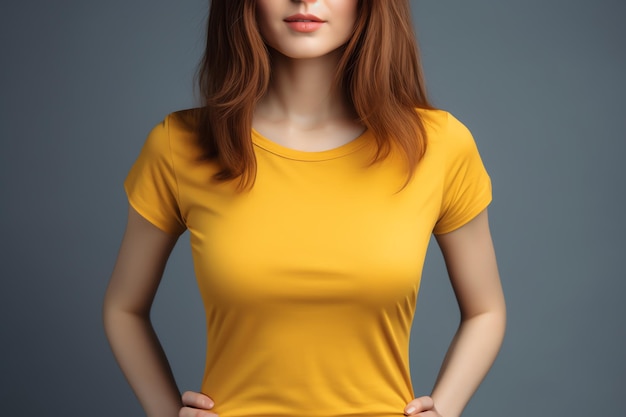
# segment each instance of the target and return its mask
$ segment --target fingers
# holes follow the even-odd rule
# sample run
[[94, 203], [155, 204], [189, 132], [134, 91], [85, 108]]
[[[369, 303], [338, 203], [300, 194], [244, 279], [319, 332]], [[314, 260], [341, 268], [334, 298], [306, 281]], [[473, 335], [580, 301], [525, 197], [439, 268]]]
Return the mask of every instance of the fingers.
[[423, 396], [415, 399], [408, 403], [403, 413], [407, 416], [413, 416], [418, 415], [426, 417], [429, 414], [419, 414], [425, 412], [432, 411], [434, 412], [433, 416], [437, 415], [434, 409], [434, 402], [431, 397], [427, 396]]
[[214, 404], [213, 400], [209, 397], [201, 393], [186, 391], [182, 396], [183, 407], [179, 410], [179, 417], [215, 417], [217, 414], [207, 411], [213, 408]]
[[182, 396], [182, 401], [184, 406], [189, 407], [207, 410], [211, 409], [214, 405], [213, 400], [209, 397], [201, 393], [189, 391], [185, 391]]

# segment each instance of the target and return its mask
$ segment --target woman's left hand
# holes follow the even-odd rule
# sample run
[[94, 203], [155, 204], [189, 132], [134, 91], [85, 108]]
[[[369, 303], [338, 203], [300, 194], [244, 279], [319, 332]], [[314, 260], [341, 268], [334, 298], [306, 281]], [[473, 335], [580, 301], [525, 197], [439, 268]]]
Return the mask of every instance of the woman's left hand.
[[424, 396], [415, 399], [408, 403], [404, 410], [404, 414], [407, 416], [428, 417], [442, 417], [435, 407], [434, 402], [432, 398], [428, 396]]
[[214, 403], [212, 399], [203, 393], [190, 391], [186, 391], [181, 398], [183, 405], [179, 412], [178, 417], [217, 417], [218, 415], [209, 411], [214, 407]]

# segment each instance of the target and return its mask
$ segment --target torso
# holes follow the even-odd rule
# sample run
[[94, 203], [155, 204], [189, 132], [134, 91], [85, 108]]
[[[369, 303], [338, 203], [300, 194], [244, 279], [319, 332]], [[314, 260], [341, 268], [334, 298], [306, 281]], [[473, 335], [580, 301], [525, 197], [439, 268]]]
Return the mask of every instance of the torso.
[[[340, 146], [311, 152], [283, 146], [253, 130], [252, 135], [258, 168], [255, 185], [249, 192], [237, 192], [233, 182], [216, 183], [211, 179], [218, 167], [199, 159], [200, 152], [194, 132], [185, 129], [171, 115], [161, 129], [153, 130], [149, 149], [166, 165], [176, 206], [168, 212], [180, 212], [180, 218], [161, 227], [174, 229], [177, 222], [189, 230], [196, 275], [207, 313], [207, 356], [202, 391], [215, 400], [217, 413], [224, 417], [351, 416], [391, 417], [400, 415], [406, 403], [413, 398], [408, 353], [409, 335], [428, 242], [435, 229], [444, 232], [461, 224], [483, 209], [490, 200], [489, 182], [466, 132], [457, 121], [450, 122], [446, 112], [432, 111], [426, 114], [429, 136], [428, 149], [411, 182], [402, 189], [407, 173], [402, 157], [394, 152], [384, 160], [371, 165], [376, 143], [370, 132], [347, 131]], [[155, 194], [141, 184], [154, 182], [155, 168], [143, 169], [150, 162], [142, 159], [128, 181], [131, 201], [150, 219], [168, 218], [157, 205], [163, 201], [164, 190]], [[470, 183], [469, 191], [457, 187]], [[464, 164], [471, 161], [470, 171]]]

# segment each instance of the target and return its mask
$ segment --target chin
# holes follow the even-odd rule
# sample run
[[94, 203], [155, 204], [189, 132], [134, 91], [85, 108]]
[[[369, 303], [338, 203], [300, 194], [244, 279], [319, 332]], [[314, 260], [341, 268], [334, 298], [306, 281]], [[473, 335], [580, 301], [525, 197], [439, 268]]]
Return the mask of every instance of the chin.
[[270, 46], [271, 53], [280, 55], [287, 58], [294, 59], [313, 59], [327, 57], [334, 55], [339, 55], [341, 48], [341, 46], [333, 48], [278, 48]]

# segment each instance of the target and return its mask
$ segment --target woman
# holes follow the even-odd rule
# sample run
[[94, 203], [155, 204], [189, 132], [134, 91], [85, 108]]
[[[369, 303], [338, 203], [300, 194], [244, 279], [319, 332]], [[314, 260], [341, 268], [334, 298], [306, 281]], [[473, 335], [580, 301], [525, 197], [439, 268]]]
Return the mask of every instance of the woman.
[[[200, 86], [204, 101], [202, 108], [174, 113], [152, 130], [125, 183], [130, 205], [127, 227], [104, 303], [105, 328], [116, 358], [148, 416], [390, 416], [458, 417], [495, 359], [504, 334], [505, 308], [485, 209], [491, 200], [490, 182], [469, 131], [449, 113], [431, 108], [426, 98], [407, 0], [212, 0], [206, 50], [200, 74]], [[150, 307], [167, 259], [180, 233], [189, 229], [196, 273], [207, 316], [207, 357], [201, 393], [186, 392], [181, 399], [167, 361], [148, 319]], [[431, 395], [414, 398], [408, 364], [409, 334], [427, 245], [432, 232], [437, 236], [461, 310], [461, 322]]]

